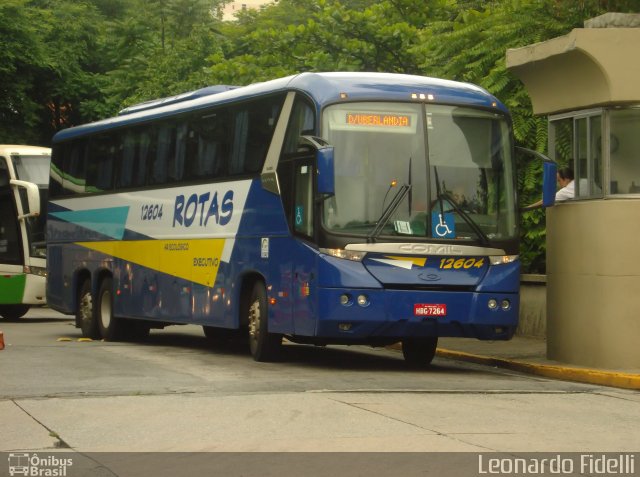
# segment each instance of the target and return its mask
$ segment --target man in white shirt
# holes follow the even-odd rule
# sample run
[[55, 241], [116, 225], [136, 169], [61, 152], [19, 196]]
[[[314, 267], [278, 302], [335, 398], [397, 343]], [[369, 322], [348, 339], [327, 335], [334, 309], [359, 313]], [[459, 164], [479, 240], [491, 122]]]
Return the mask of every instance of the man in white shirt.
[[574, 174], [572, 169], [568, 167], [558, 169], [557, 176], [557, 181], [561, 188], [557, 192], [555, 198], [556, 202], [563, 201], [574, 198], [575, 196], [575, 189]]
[[[557, 170], [557, 181], [560, 188], [556, 193], [555, 200], [557, 202], [565, 201], [569, 199], [573, 199], [575, 196], [575, 186], [573, 170], [569, 167], [565, 167]], [[523, 210], [529, 210], [542, 206], [542, 199], [524, 208]]]

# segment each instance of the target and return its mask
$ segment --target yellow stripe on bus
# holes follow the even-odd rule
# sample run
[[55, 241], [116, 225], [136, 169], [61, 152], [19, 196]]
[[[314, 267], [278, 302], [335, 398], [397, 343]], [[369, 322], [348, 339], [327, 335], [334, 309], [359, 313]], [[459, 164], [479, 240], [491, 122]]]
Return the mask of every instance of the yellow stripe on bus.
[[411, 262], [415, 265], [420, 267], [424, 267], [427, 260], [427, 258], [426, 257], [422, 257], [400, 256], [393, 256], [387, 255], [386, 258]]
[[129, 241], [79, 242], [76, 244], [153, 270], [171, 275], [209, 287], [213, 287], [216, 279], [225, 242], [225, 239], [200, 239], [196, 240], [151, 240]]

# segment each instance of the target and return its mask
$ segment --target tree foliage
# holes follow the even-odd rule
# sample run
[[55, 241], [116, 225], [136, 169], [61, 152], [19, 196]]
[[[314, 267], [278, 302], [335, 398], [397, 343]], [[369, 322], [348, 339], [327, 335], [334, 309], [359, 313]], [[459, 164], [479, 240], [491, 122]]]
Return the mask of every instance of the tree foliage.
[[[529, 98], [522, 84], [505, 67], [505, 51], [566, 34], [587, 19], [608, 11], [633, 12], [638, 0], [277, 0], [260, 10], [239, 11], [235, 21], [221, 21], [220, 10], [230, 0], [3, 0], [0, 4], [0, 135], [2, 143], [18, 142], [48, 145], [55, 130], [113, 115], [121, 108], [141, 101], [174, 94], [213, 84], [246, 84], [304, 71], [382, 71], [434, 76], [479, 84], [502, 100], [512, 112], [516, 143], [544, 152], [547, 144], [547, 120], [533, 115]], [[544, 271], [544, 211], [537, 210], [523, 213], [522, 257], [528, 271]], [[540, 197], [540, 164], [520, 159], [518, 183], [521, 204], [533, 203]]]

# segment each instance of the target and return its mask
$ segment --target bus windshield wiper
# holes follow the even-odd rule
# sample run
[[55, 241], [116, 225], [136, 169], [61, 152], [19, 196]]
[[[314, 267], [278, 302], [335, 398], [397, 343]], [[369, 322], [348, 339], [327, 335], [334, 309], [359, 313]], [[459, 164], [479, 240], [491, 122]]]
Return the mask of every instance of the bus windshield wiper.
[[401, 186], [387, 207], [383, 211], [379, 219], [377, 220], [376, 225], [370, 234], [368, 235], [367, 240], [370, 242], [374, 241], [380, 234], [382, 230], [392, 215], [397, 209], [411, 188], [411, 185], [404, 184], [406, 185]]
[[[445, 199], [453, 208], [465, 221], [470, 227], [474, 232], [481, 240], [484, 245], [489, 245], [489, 240], [488, 236], [484, 233], [475, 221], [457, 204], [455, 200], [448, 191], [443, 191], [438, 194], [438, 200], [440, 204], [440, 208], [442, 209], [442, 200]], [[442, 212], [443, 218], [444, 216], [444, 212]]]
[[437, 169], [434, 165], [433, 169], [435, 174], [437, 196], [436, 200], [438, 201], [441, 218], [444, 219], [444, 214], [443, 199], [447, 200], [453, 208], [465, 221], [483, 243], [485, 245], [489, 245], [489, 239], [473, 219], [459, 206], [449, 192], [442, 190], [439, 179]]

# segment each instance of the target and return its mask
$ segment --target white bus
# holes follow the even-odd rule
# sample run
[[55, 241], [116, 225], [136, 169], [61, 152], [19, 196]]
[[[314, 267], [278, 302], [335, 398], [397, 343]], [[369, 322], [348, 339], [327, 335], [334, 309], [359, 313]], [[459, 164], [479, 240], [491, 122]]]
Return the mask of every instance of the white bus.
[[0, 145], [0, 316], [6, 319], [17, 319], [24, 316], [32, 305], [44, 305], [46, 301], [45, 289], [46, 267], [45, 221], [44, 206], [48, 198], [48, 186], [51, 149], [40, 147], [16, 145]]

